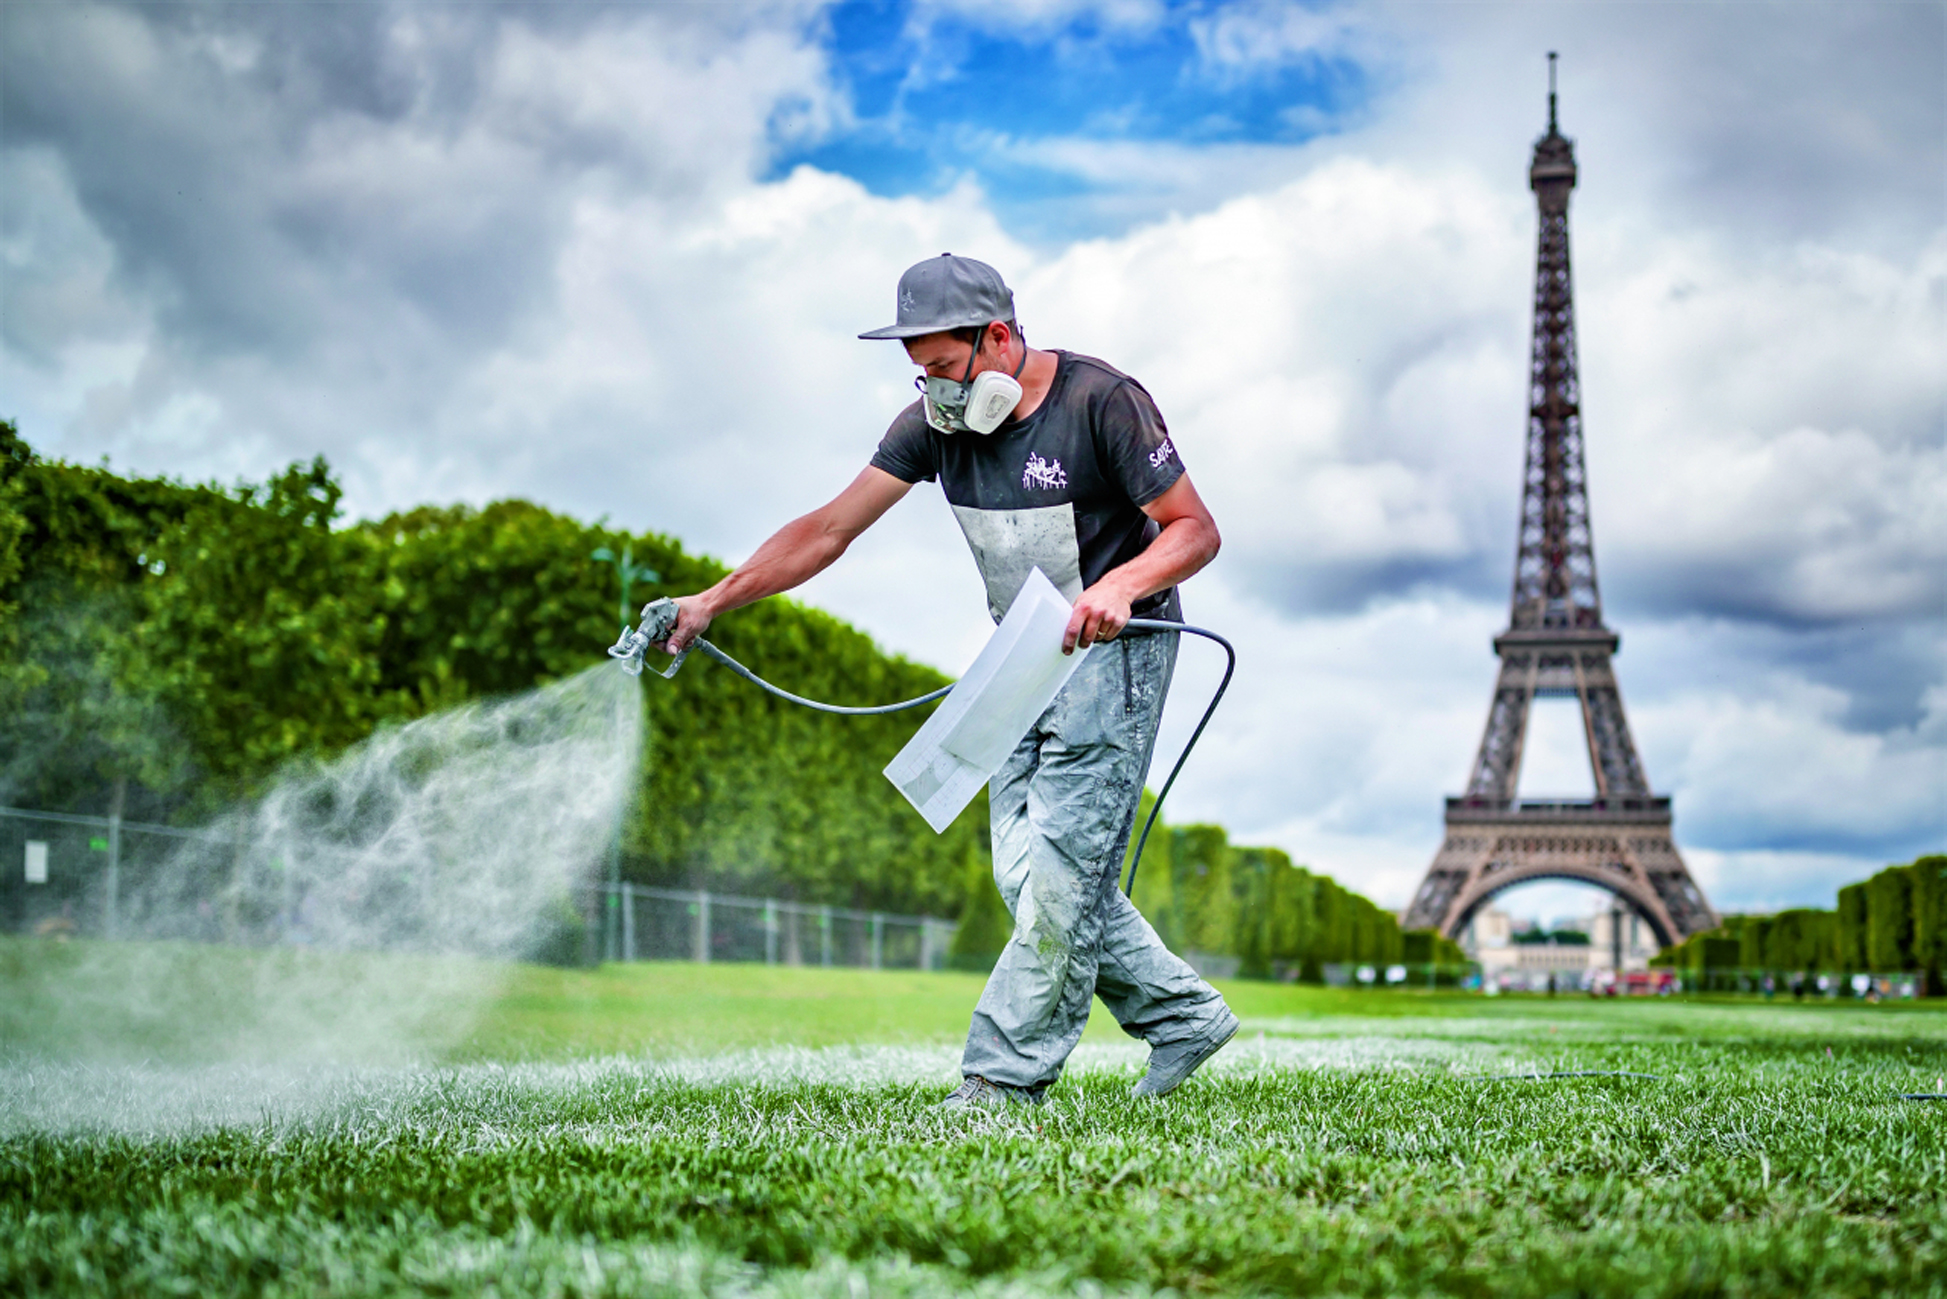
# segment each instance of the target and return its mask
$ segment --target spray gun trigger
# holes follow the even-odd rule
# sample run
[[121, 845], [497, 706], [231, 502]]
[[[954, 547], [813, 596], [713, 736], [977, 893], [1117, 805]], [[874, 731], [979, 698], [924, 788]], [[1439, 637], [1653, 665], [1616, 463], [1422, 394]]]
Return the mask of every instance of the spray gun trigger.
[[[663, 643], [674, 632], [679, 619], [679, 607], [673, 598], [661, 597], [644, 606], [641, 612], [641, 625], [638, 634], [644, 636], [649, 644]], [[656, 674], [665, 679], [672, 679], [681, 668], [690, 651], [686, 648], [674, 657], [668, 667]]]
[[673, 632], [678, 622], [679, 610], [675, 601], [668, 597], [661, 597], [643, 606], [640, 616], [641, 621], [638, 634], [644, 638], [645, 644], [662, 643]]

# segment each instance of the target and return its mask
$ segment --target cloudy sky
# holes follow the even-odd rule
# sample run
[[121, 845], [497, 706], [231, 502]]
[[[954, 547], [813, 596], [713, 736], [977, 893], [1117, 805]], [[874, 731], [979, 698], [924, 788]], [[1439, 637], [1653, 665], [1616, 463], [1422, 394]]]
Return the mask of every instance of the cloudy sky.
[[[412, 503], [524, 496], [576, 515], [662, 530], [732, 560], [851, 478], [911, 389], [902, 352], [851, 337], [888, 319], [900, 269], [949, 248], [1003, 269], [1033, 342], [1101, 355], [1151, 388], [1227, 538], [1223, 557], [1185, 593], [1191, 615], [1231, 634], [1243, 658], [1233, 695], [1175, 795], [1174, 819], [1218, 819], [1244, 842], [1274, 843], [1389, 905], [1405, 901], [1440, 840], [1440, 796], [1459, 790], [1485, 717], [1513, 563], [1535, 231], [1525, 164], [1545, 120], [1545, 51], [1561, 51], [1561, 117], [1582, 169], [1571, 215], [1598, 572], [1630, 716], [1653, 782], [1676, 797], [1678, 842], [1720, 910], [1830, 903], [1838, 885], [1947, 842], [1947, 10], [1938, 4], [1172, 4], [1154, 0], [935, 0], [829, 5], [376, 4], [120, 5], [18, 1], [0, 8], [0, 408], [47, 454], [225, 482], [324, 452], [365, 516]], [[924, 486], [805, 594], [901, 651], [957, 672], [987, 633], [978, 579], [935, 486]], [[1541, 709], [1523, 792], [1587, 791], [1572, 715]], [[1215, 674], [1190, 646], [1168, 726], [1178, 744]]]

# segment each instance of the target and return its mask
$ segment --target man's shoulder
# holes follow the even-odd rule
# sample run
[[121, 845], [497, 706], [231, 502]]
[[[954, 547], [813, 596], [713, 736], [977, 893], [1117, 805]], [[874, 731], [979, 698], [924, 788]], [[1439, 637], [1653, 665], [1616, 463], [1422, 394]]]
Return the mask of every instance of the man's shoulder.
[[1061, 352], [1064, 373], [1059, 385], [1059, 404], [1088, 411], [1090, 418], [1118, 421], [1131, 409], [1154, 411], [1154, 400], [1140, 381], [1100, 358], [1073, 352]]
[[933, 431], [925, 421], [920, 402], [916, 401], [894, 416], [869, 463], [909, 483], [932, 479], [938, 473], [938, 450]]
[[1080, 394], [1112, 391], [1124, 384], [1141, 385], [1129, 375], [1099, 358], [1071, 351], [1059, 351], [1059, 355], [1068, 369], [1068, 383]]
[[923, 436], [931, 430], [926, 421], [922, 409], [923, 401], [915, 400], [897, 414], [888, 426], [888, 436], [896, 435], [905, 436]]

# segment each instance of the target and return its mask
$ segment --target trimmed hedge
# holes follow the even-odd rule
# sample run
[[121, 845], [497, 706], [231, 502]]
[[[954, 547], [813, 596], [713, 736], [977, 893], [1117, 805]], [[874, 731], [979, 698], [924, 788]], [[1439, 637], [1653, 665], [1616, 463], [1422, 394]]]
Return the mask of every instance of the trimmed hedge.
[[1659, 954], [1654, 964], [1686, 969], [1737, 968], [1800, 972], [1926, 972], [1930, 994], [1947, 995], [1947, 857], [1931, 854], [1906, 865], [1890, 866], [1866, 880], [1839, 889], [1835, 910], [1800, 908], [1765, 916], [1726, 916], [1719, 929], [1699, 934]]

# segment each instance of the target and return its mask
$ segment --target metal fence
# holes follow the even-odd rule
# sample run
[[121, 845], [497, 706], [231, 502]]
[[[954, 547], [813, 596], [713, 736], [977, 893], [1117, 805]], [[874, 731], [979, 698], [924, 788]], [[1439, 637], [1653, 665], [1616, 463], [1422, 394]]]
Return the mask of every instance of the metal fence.
[[1679, 968], [1671, 972], [1678, 989], [1685, 992], [1737, 993], [1780, 999], [1851, 999], [1871, 1001], [1923, 998], [1931, 994], [1925, 971], [1785, 971], [1750, 968], [1711, 967], [1703, 969]]
[[661, 889], [620, 882], [601, 886], [602, 958], [613, 961], [757, 962], [769, 964], [936, 970], [944, 967], [956, 925], [929, 917], [891, 914], [699, 891]]
[[1456, 988], [1476, 986], [1479, 981], [1479, 966], [1472, 964], [1445, 964], [1365, 962], [1361, 963], [1325, 963], [1319, 967], [1322, 981], [1326, 986], [1366, 988]]
[[[914, 969], [942, 969], [956, 926], [937, 919], [713, 893], [610, 883], [597, 887], [596, 955], [609, 960], [679, 960]], [[98, 816], [0, 807], [0, 932], [113, 939], [144, 931], [131, 903], [168, 869], [187, 840], [225, 848], [216, 860], [230, 862], [234, 845], [220, 834]], [[295, 941], [293, 927], [274, 917], [268, 924], [240, 925], [219, 878], [178, 879], [171, 875], [172, 936], [219, 942]]]
[[1471, 986], [1492, 996], [1501, 993], [1586, 993], [1604, 996], [1641, 996], [1662, 995], [1678, 990], [1674, 978], [1665, 970], [1624, 970], [1619, 974], [1613, 967], [1543, 968], [1515, 966], [1487, 969]]
[[[117, 938], [125, 926], [127, 899], [132, 891], [164, 868], [188, 839], [223, 844], [228, 842], [212, 833], [107, 817], [0, 807], [0, 932]], [[215, 926], [214, 899], [207, 899]]]

